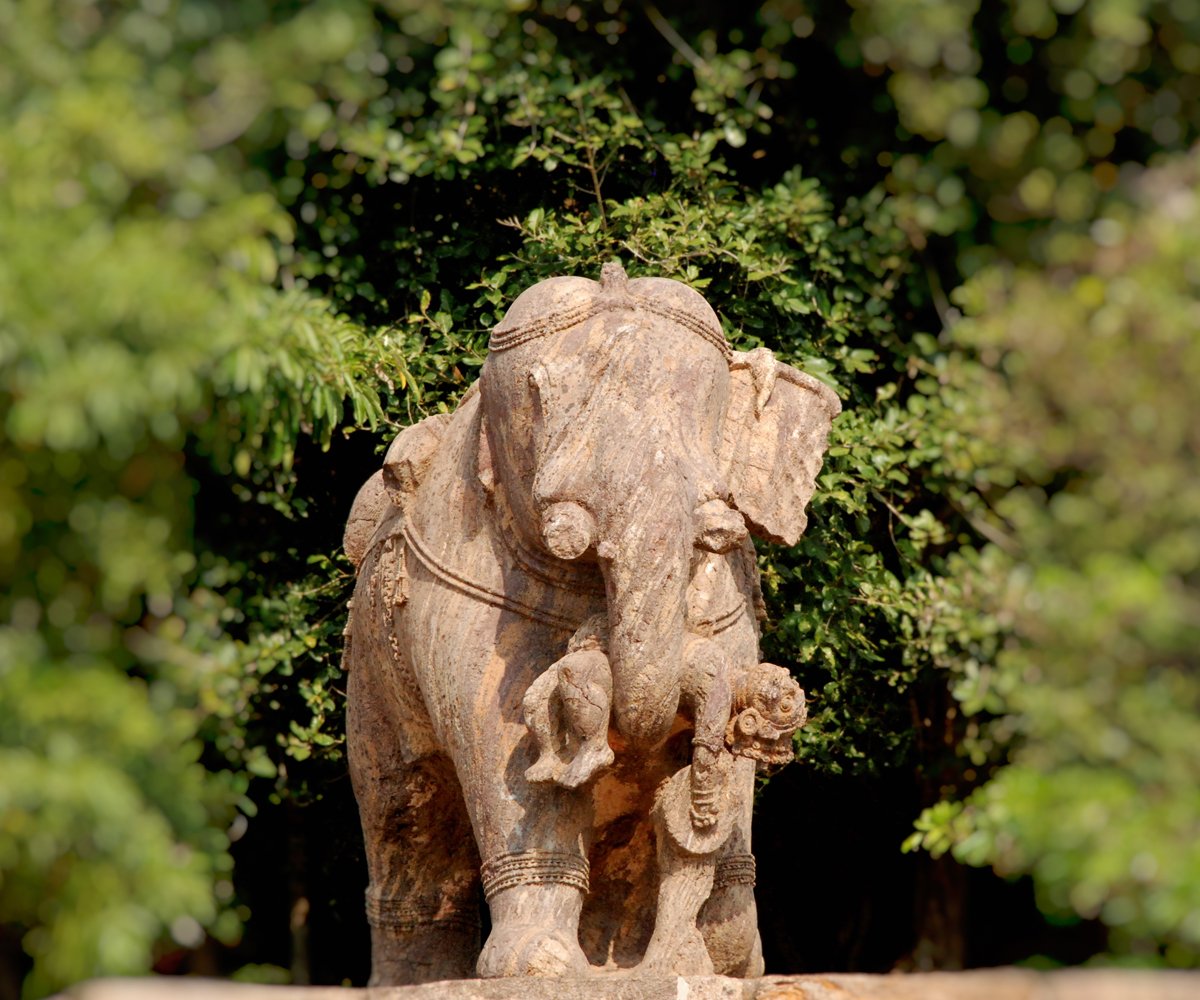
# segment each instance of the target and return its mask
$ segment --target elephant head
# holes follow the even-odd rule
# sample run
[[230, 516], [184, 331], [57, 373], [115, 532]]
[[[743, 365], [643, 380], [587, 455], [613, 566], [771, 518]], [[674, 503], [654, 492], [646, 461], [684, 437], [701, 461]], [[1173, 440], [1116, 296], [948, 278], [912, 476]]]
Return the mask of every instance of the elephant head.
[[604, 578], [608, 605], [615, 723], [631, 745], [649, 746], [665, 739], [679, 704], [685, 632], [685, 598], [695, 549], [725, 552], [743, 542], [748, 532], [792, 545], [805, 527], [804, 509], [813, 491], [831, 419], [841, 410], [836, 395], [814, 379], [774, 360], [767, 350], [738, 354], [730, 350], [713, 310], [699, 293], [678, 282], [657, 278], [628, 279], [618, 264], [608, 264], [598, 282], [572, 276], [548, 279], [521, 294], [493, 333], [481, 380], [480, 478], [518, 543], [559, 559], [595, 562]]

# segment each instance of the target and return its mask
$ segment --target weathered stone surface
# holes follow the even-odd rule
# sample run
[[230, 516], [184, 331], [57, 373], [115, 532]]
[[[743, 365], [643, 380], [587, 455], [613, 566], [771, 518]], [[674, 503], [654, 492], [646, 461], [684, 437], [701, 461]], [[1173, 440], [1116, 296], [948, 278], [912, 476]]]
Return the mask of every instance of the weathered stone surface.
[[462, 980], [403, 987], [345, 988], [256, 986], [209, 980], [170, 977], [98, 980], [78, 985], [61, 995], [75, 1000], [1193, 1000], [1200, 995], [1200, 973], [1121, 970], [1062, 970], [1044, 974], [1015, 968], [951, 973], [876, 975], [834, 974], [811, 976], [736, 979], [714, 976], [686, 977], [648, 977], [631, 974], [600, 974], [578, 979]]
[[[373, 985], [470, 977], [601, 975], [635, 967], [646, 973], [760, 975], [763, 971], [753, 891], [750, 817], [756, 765], [789, 759], [792, 733], [805, 721], [804, 694], [783, 668], [759, 663], [761, 599], [752, 535], [792, 545], [800, 537], [838, 399], [829, 389], [762, 350], [732, 352], [707, 301], [682, 283], [656, 278], [629, 279], [617, 265], [606, 265], [600, 279], [554, 277], [522, 293], [493, 332], [483, 374], [454, 414], [435, 416], [402, 431], [354, 505], [345, 545], [359, 572], [346, 639], [349, 759], [365, 837], [370, 878], [366, 910], [372, 927]], [[480, 944], [479, 892], [490, 906], [492, 931]]]

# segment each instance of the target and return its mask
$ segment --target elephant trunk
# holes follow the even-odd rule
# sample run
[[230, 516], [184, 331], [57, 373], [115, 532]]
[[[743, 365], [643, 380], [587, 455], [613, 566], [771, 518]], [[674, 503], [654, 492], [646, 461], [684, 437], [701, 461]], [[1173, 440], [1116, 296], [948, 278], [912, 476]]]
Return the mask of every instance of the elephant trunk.
[[[541, 512], [539, 531], [544, 549], [566, 561], [594, 554], [605, 580], [608, 616], [608, 652], [612, 674], [612, 709], [616, 729], [631, 746], [647, 749], [662, 743], [672, 727], [680, 702], [686, 622], [686, 597], [697, 533], [697, 500], [702, 493], [713, 493], [705, 477], [697, 474], [695, 457], [680, 453], [673, 432], [661, 426], [661, 416], [653, 408], [633, 414], [619, 413], [628, 433], [581, 449], [574, 438], [566, 437], [541, 460], [534, 482], [534, 502]], [[714, 527], [713, 544], [725, 540]], [[615, 416], [603, 422], [621, 424]]]
[[660, 744], [669, 733], [679, 705], [683, 663], [682, 651], [685, 634], [685, 596], [690, 572], [694, 530], [690, 504], [664, 503], [660, 495], [652, 510], [639, 510], [636, 520], [625, 523], [617, 539], [601, 546], [601, 565], [606, 581], [609, 618], [609, 650], [613, 679], [613, 708], [616, 727], [631, 746], [646, 749]]

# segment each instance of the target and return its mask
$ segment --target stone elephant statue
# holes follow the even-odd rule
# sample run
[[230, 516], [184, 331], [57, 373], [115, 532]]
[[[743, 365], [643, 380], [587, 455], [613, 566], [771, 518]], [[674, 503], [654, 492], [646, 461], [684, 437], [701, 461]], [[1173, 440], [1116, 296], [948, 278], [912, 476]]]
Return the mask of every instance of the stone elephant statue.
[[[346, 550], [359, 569], [346, 636], [349, 761], [367, 850], [374, 985], [514, 975], [573, 975], [632, 968], [683, 974], [761, 975], [749, 834], [755, 767], [791, 758], [791, 734], [804, 720], [804, 695], [783, 669], [759, 662], [759, 622], [763, 608], [751, 534], [788, 545], [799, 539], [838, 401], [834, 392], [762, 351], [732, 352], [705, 298], [678, 281], [630, 278], [610, 263], [598, 282], [573, 276], [547, 279], [520, 295], [492, 334], [484, 370], [454, 413], [431, 417], [401, 432], [357, 499], [346, 531]], [[491, 929], [481, 947], [481, 888]]]

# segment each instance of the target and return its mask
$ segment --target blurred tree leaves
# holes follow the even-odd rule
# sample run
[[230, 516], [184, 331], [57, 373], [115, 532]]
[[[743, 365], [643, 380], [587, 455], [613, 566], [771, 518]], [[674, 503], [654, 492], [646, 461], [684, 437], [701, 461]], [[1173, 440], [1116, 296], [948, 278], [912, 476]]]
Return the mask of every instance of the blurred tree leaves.
[[898, 138], [920, 137], [929, 143], [885, 152], [883, 163], [890, 168], [889, 188], [899, 196], [914, 234], [959, 235], [960, 264], [969, 273], [997, 255], [1055, 265], [1087, 253], [1087, 229], [1121, 181], [1158, 154], [1186, 151], [1200, 132], [1200, 12], [1190, 0], [1011, 0], [987, 9], [973, 0], [927, 3], [902, 0], [855, 0], [851, 32], [839, 43], [842, 57], [873, 75], [884, 75], [899, 127]]
[[1045, 909], [1104, 919], [1119, 950], [1189, 964], [1200, 944], [1200, 683], [1194, 667], [1200, 629], [1200, 484], [1195, 465], [1200, 449], [1193, 400], [1200, 369], [1200, 345], [1195, 337], [1200, 165], [1194, 156], [1142, 176], [1135, 201], [1101, 220], [1114, 234], [1085, 261], [1049, 274], [1028, 268], [990, 268], [955, 293], [968, 318], [956, 327], [956, 340], [985, 363], [959, 358], [955, 389], [965, 395], [968, 426], [995, 450], [995, 462], [1017, 481], [993, 502], [1010, 543], [960, 574], [976, 605], [1003, 621], [1009, 636], [992, 662], [959, 672], [956, 694], [964, 704], [999, 717], [983, 733], [990, 743], [1014, 746], [1007, 763], [960, 807], [927, 810], [912, 841], [1008, 872], [1033, 872]]
[[1007, 873], [1031, 873], [1046, 911], [1103, 919], [1114, 951], [1194, 965], [1200, 938], [1200, 801], [1195, 792], [1200, 750], [1195, 740], [1200, 697], [1195, 678], [1200, 521], [1192, 396], [1196, 382], [1195, 157], [1200, 89], [1200, 9], [1195, 4], [1102, 0], [1084, 3], [1018, 0], [986, 13], [975, 4], [858, 3], [842, 55], [885, 77], [900, 127], [896, 137], [919, 136], [929, 142], [883, 154], [898, 212], [918, 249], [937, 234], [954, 238], [959, 273], [972, 276], [941, 308], [947, 352], [931, 416], [950, 413], [971, 443], [971, 478], [979, 493], [961, 498], [990, 547], [956, 557], [945, 580], [929, 579], [925, 596], [938, 621], [921, 641], [956, 678], [954, 694], [971, 717], [961, 751], [977, 767], [1006, 762], [961, 808], [953, 798], [924, 812], [911, 842]]
[[230, 572], [196, 550], [192, 536], [195, 483], [184, 472], [186, 455], [199, 456], [243, 490], [285, 501], [296, 440], [303, 435], [325, 442], [346, 416], [367, 427], [383, 422], [382, 391], [392, 364], [386, 338], [370, 339], [316, 298], [278, 284], [278, 257], [295, 227], [247, 156], [320, 101], [352, 101], [370, 95], [357, 75], [336, 71], [357, 43], [364, 17], [317, 5], [271, 28], [267, 8], [248, 5], [236, 16], [220, 5], [6, 2], [0, 8], [0, 243], [9, 248], [0, 262], [0, 623], [0, 799], [0, 919], [21, 927], [34, 967], [25, 989], [36, 996], [91, 974], [146, 970], [153, 946], [167, 934], [194, 947], [207, 927], [222, 937], [236, 933], [225, 829], [252, 773], [267, 759], [238, 733], [248, 710], [229, 695], [245, 688], [248, 656], [225, 630], [242, 613], [220, 596]]

